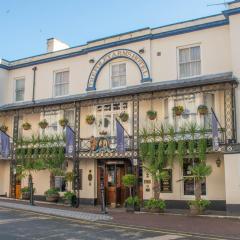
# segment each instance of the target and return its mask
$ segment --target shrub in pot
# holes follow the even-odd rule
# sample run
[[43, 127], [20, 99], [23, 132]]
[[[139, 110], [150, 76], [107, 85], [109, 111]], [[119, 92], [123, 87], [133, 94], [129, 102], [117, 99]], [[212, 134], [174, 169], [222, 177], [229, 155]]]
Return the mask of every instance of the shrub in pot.
[[58, 189], [54, 188], [52, 188], [48, 189], [45, 193], [46, 199], [46, 201], [51, 202], [56, 202], [58, 201], [60, 196], [59, 193]]
[[173, 107], [172, 111], [173, 109], [173, 114], [177, 116], [180, 116], [184, 111], [184, 107], [179, 105], [180, 106], [178, 106]]
[[125, 207], [127, 212], [141, 211], [140, 210], [140, 200], [138, 196], [134, 196], [136, 197], [128, 197], [125, 201]]
[[1, 125], [0, 128], [1, 131], [5, 133], [8, 131], [8, 127], [5, 125]]
[[149, 211], [155, 213], [160, 213], [164, 212], [165, 207], [166, 209], [166, 204], [164, 200], [160, 199], [152, 199], [148, 200], [145, 204], [145, 208]]
[[65, 118], [63, 118], [59, 120], [59, 125], [63, 127], [63, 128], [67, 125], [69, 121]]
[[127, 122], [129, 118], [129, 114], [125, 112], [121, 112], [123, 113], [120, 113], [119, 118], [120, 118], [122, 122]]
[[[21, 188], [22, 198], [24, 200], [29, 200], [30, 198], [30, 188], [28, 187], [23, 187], [25, 188]], [[35, 187], [33, 190], [33, 194], [35, 191]]]
[[188, 202], [188, 203], [190, 210], [190, 214], [193, 215], [198, 215], [203, 214], [206, 208], [210, 205], [210, 201], [202, 199], [198, 200], [192, 200]]
[[205, 105], [199, 105], [198, 107], [198, 111], [200, 115], [206, 115], [208, 112], [208, 107]]
[[95, 116], [93, 115], [88, 115], [87, 114], [86, 119], [87, 124], [92, 125], [95, 121]]
[[46, 119], [43, 120], [38, 123], [40, 124], [38, 124], [41, 129], [46, 129], [48, 127], [48, 123]]
[[26, 131], [31, 129], [31, 124], [27, 122], [26, 122], [22, 124], [22, 127], [25, 131], [26, 129]]
[[147, 115], [150, 120], [155, 120], [157, 116], [157, 112], [152, 110], [148, 110], [150, 111], [147, 111]]
[[64, 193], [64, 203], [70, 206], [73, 206], [74, 200], [76, 197], [75, 193], [70, 191], [68, 191]]

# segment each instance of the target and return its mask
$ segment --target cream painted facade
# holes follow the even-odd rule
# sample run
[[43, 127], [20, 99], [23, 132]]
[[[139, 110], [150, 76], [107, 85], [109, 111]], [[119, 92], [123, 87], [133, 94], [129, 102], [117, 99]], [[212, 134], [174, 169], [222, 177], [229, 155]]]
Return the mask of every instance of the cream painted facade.
[[[225, 150], [219, 153], [215, 152], [208, 154], [207, 162], [213, 167], [213, 174], [206, 179], [206, 194], [205, 198], [233, 206], [240, 209], [240, 200], [235, 196], [240, 195], [239, 177], [237, 170], [238, 154], [226, 154], [229, 142], [236, 144], [240, 142], [240, 131], [237, 131], [240, 117], [240, 89], [237, 82], [240, 77], [240, 1], [229, 2], [229, 9], [217, 15], [179, 23], [152, 29], [148, 28], [88, 42], [84, 45], [70, 48], [67, 44], [55, 39], [49, 39], [47, 47], [48, 53], [14, 61], [0, 60], [0, 124], [9, 127], [7, 132], [12, 138], [14, 134], [14, 119], [18, 118], [18, 126], [27, 121], [32, 125], [30, 130], [26, 131], [18, 127], [18, 136], [29, 137], [43, 133], [38, 126], [39, 121], [47, 118], [47, 112], [54, 112], [57, 116], [57, 121], [64, 116], [68, 117], [68, 110], [73, 110], [73, 128], [76, 128], [76, 106], [80, 107], [78, 123], [79, 125], [80, 169], [82, 169], [82, 188], [80, 192], [81, 198], [93, 202], [98, 198], [98, 168], [99, 160], [108, 159], [114, 161], [126, 159], [130, 162], [139, 157], [137, 148], [134, 141], [138, 138], [138, 130], [147, 125], [166, 123], [178, 126], [180, 120], [173, 117], [172, 110], [178, 100], [183, 96], [192, 96], [196, 107], [205, 103], [205, 94], [212, 94], [213, 100], [213, 107], [221, 126], [226, 129], [225, 140]], [[129, 114], [129, 120], [122, 125], [130, 136], [129, 141], [130, 150], [124, 155], [116, 153], [108, 155], [89, 152], [89, 138], [94, 137], [99, 137], [106, 115], [110, 120], [110, 126], [104, 128], [111, 136], [116, 134], [113, 118], [123, 111]], [[200, 47], [200, 74], [180, 78], [180, 50], [194, 47]], [[194, 197], [184, 195], [183, 182], [177, 181], [183, 178], [182, 170], [176, 161], [172, 170], [172, 193], [161, 193], [163, 199], [171, 201], [186, 201]], [[10, 194], [10, 160], [0, 161], [0, 195]], [[42, 195], [49, 187], [49, 174], [46, 170], [33, 173], [33, 179], [36, 190], [36, 195]], [[68, 92], [56, 97], [56, 87], [57, 75], [62, 72], [68, 72]], [[125, 63], [125, 85], [118, 87], [113, 87], [113, 68]], [[142, 185], [142, 195], [144, 200], [153, 197], [151, 177], [143, 170]], [[20, 79], [24, 79], [23, 101], [16, 101], [16, 82]], [[205, 124], [203, 116], [199, 115], [196, 110], [190, 117], [200, 125]], [[151, 109], [157, 111], [157, 118], [153, 121], [149, 120], [145, 112]], [[93, 125], [86, 124], [86, 116], [93, 114], [97, 118]], [[73, 161], [68, 159], [68, 170], [73, 169]], [[220, 167], [216, 167], [216, 160], [220, 157], [221, 163]], [[110, 105], [112, 110], [107, 114], [104, 109]], [[62, 127], [57, 126], [57, 133], [63, 133]], [[22, 187], [27, 185], [27, 179], [22, 179]], [[137, 97], [139, 105], [136, 109], [135, 101]], [[110, 145], [116, 146], [115, 139]], [[90, 172], [94, 179], [89, 180]], [[116, 103], [120, 103], [119, 107], [115, 107]], [[187, 121], [180, 119], [183, 123]]]

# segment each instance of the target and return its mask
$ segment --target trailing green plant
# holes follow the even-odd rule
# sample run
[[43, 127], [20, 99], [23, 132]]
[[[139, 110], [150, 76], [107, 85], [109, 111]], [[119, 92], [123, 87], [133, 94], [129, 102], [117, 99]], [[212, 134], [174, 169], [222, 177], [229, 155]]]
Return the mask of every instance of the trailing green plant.
[[59, 120], [59, 125], [63, 127], [64, 129], [65, 127], [69, 122], [70, 121], [66, 118], [63, 118]]
[[180, 105], [178, 106], [174, 106], [172, 109], [174, 115], [179, 116], [184, 112], [184, 107]]
[[[30, 188], [28, 187], [25, 187], [21, 188], [21, 193], [30, 193]], [[33, 192], [37, 191], [35, 190], [37, 189], [33, 188]]]
[[197, 124], [194, 122], [192, 122], [188, 125], [187, 130], [190, 135], [190, 139], [188, 143], [188, 147], [189, 157], [192, 159], [194, 159], [196, 155], [196, 151], [195, 136], [197, 132]]
[[25, 122], [22, 124], [22, 128], [25, 130], [30, 130], [31, 128], [31, 124], [27, 122]]
[[177, 148], [179, 162], [181, 166], [183, 166], [183, 162], [184, 158], [185, 157], [187, 152], [186, 143], [185, 136], [186, 138], [186, 130], [185, 126], [182, 126], [180, 129], [180, 140], [178, 142], [178, 150]]
[[88, 115], [87, 114], [86, 119], [87, 124], [92, 125], [95, 121], [95, 116], [93, 115]]
[[198, 140], [198, 155], [200, 162], [204, 162], [206, 160], [207, 144], [207, 140], [205, 134], [206, 134], [206, 130], [203, 126], [203, 128], [200, 128], [200, 138]]
[[164, 210], [166, 208], [166, 204], [164, 200], [160, 199], [149, 199], [151, 200], [147, 200], [144, 205], [145, 207], [146, 208], [150, 210], [153, 209], [157, 209]]
[[174, 158], [175, 158], [176, 148], [175, 135], [175, 131], [173, 126], [169, 126], [168, 129], [169, 140], [167, 146], [167, 160], [169, 165], [172, 166], [173, 166]]

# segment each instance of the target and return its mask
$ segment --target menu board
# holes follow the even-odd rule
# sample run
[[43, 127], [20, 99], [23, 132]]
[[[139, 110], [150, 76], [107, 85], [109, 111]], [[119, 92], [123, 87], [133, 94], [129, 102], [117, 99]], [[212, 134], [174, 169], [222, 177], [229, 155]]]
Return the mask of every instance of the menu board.
[[172, 169], [168, 169], [164, 170], [167, 171], [168, 175], [167, 177], [161, 180], [161, 192], [164, 193], [168, 193], [172, 192]]

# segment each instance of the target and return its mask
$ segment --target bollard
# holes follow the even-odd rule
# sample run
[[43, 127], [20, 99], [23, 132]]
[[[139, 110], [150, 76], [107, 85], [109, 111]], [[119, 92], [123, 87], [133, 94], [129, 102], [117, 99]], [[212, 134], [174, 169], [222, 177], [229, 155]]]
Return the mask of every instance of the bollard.
[[107, 214], [105, 202], [105, 193], [104, 184], [102, 181], [100, 187], [101, 193], [101, 197], [102, 201], [101, 208], [101, 213], [103, 214]]

